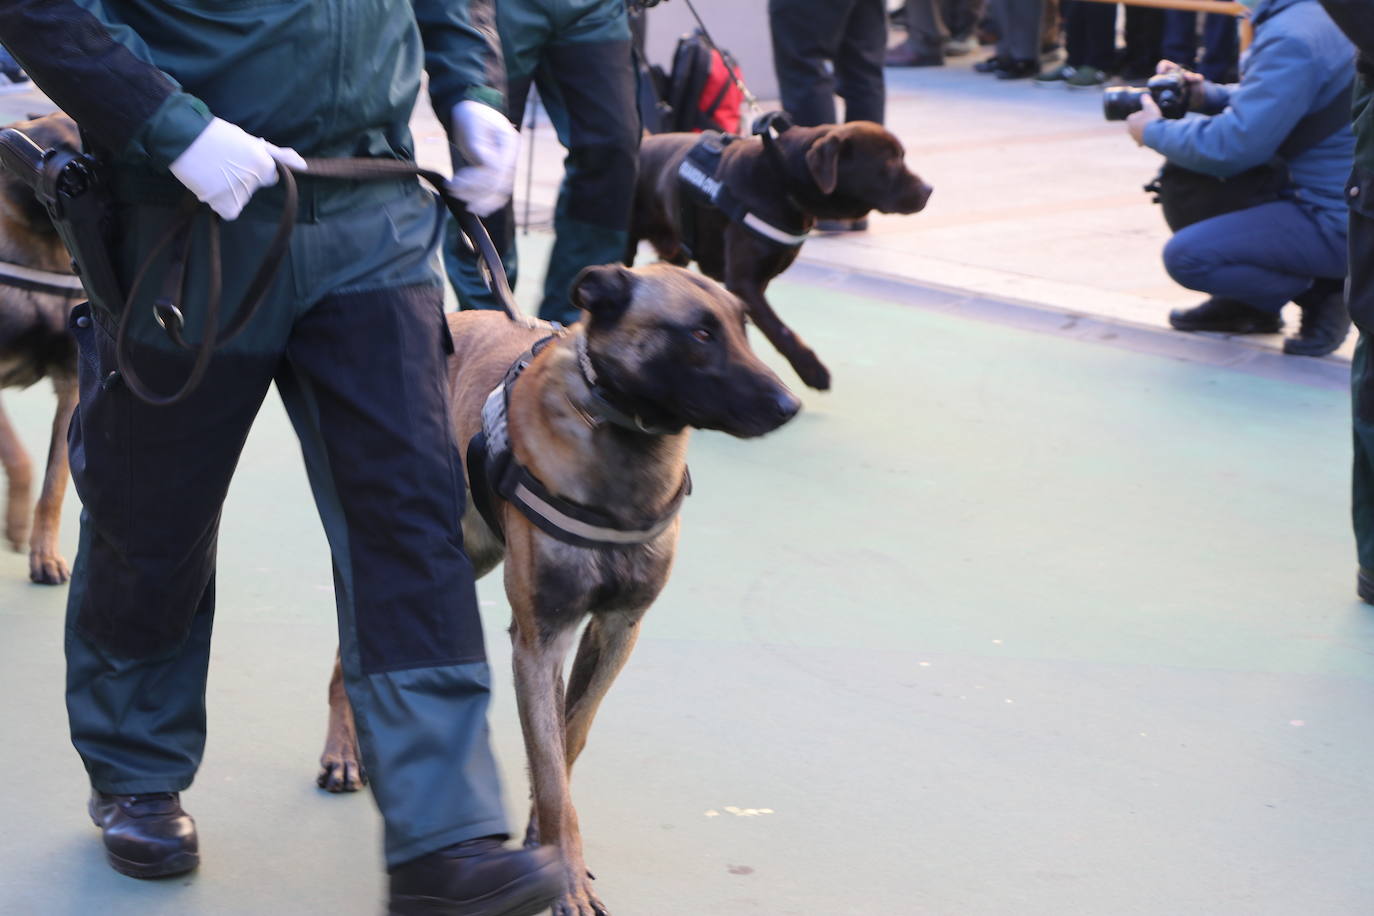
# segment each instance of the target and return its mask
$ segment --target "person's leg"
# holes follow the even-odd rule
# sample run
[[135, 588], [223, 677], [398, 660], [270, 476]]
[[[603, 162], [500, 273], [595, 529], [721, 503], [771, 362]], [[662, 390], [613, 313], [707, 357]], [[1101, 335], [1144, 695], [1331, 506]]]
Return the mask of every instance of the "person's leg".
[[1088, 46], [1087, 21], [1087, 8], [1092, 5], [1086, 0], [1066, 0], [1063, 9], [1065, 32], [1066, 66], [1072, 68], [1080, 67], [1086, 63]]
[[1180, 231], [1164, 247], [1164, 264], [1173, 279], [1182, 286], [1222, 298], [1236, 300], [1275, 314], [1285, 305], [1311, 288], [1315, 279], [1344, 276], [1346, 261], [1344, 240], [1292, 201], [1278, 201], [1196, 223]]
[[[71, 327], [81, 353], [78, 362], [80, 401], [69, 428], [70, 472], [83, 505], [79, 546], [68, 599], [66, 638], [68, 712], [73, 742], [97, 791], [110, 794], [177, 792], [192, 784], [205, 741], [204, 688], [214, 607], [215, 555], [220, 509], [245, 438], [270, 383], [286, 324], [273, 312], [291, 297], [284, 281], [287, 263], [252, 326], [213, 357], [202, 383], [184, 402], [152, 407], [130, 392], [114, 353], [114, 319], [103, 310], [84, 305], [73, 311]], [[152, 288], [132, 305], [130, 364], [144, 383], [161, 393], [174, 392], [186, 377], [194, 356], [173, 346], [151, 319]], [[227, 312], [237, 304], [275, 226], [246, 217], [223, 226], [223, 298]], [[124, 267], [140, 264], [153, 237], [161, 234], [171, 216], [170, 208], [127, 209]], [[200, 342], [208, 253], [202, 239], [192, 247], [188, 266], [187, 339]], [[159, 278], [163, 267], [155, 264], [149, 276]]]
[[842, 30], [855, 0], [769, 0], [768, 9], [775, 70], [783, 107], [800, 127], [836, 122], [835, 79], [828, 64], [836, 55]]
[[[503, 0], [496, 7], [498, 32], [501, 39], [507, 78], [507, 114], [518, 130], [522, 128], [530, 86], [542, 52], [552, 33], [552, 23], [548, 13], [549, 0]], [[477, 257], [462, 238], [456, 221], [450, 217], [446, 223], [443, 253], [444, 266], [461, 308], [499, 310], [503, 307], [486, 285]], [[501, 256], [510, 286], [514, 290], [518, 277], [518, 258], [516, 242], [514, 201], [482, 221]], [[460, 154], [453, 149], [454, 168], [463, 166]]]
[[1167, 11], [1164, 16], [1161, 51], [1163, 58], [1191, 70], [1196, 69], [1198, 42], [1197, 26], [1198, 14], [1194, 12], [1176, 11]]
[[1111, 71], [1114, 65], [1116, 53], [1116, 28], [1117, 6], [1101, 3], [1081, 2], [1076, 5], [1086, 8], [1082, 11], [1084, 22], [1083, 27], [1087, 46], [1084, 55], [1083, 64], [1105, 73]]
[[1163, 17], [1164, 11], [1159, 9], [1136, 7], [1127, 5], [1125, 16], [1126, 45], [1122, 69], [1123, 76], [1132, 79], [1143, 79], [1153, 74], [1162, 55]]
[[852, 5], [834, 61], [837, 93], [845, 100], [845, 121], [870, 121], [883, 124], [885, 113], [885, 83], [883, 68], [887, 36], [887, 18], [883, 0], [857, 0]]
[[1000, 65], [996, 71], [998, 77], [1004, 79], [1022, 78], [1035, 75], [1039, 69], [1041, 38], [1041, 24], [1044, 7], [1043, 0], [1001, 0], [1002, 36], [997, 46]]
[[487, 726], [490, 681], [470, 564], [462, 544], [463, 476], [448, 417], [446, 359], [451, 343], [443, 314], [442, 291], [432, 260], [442, 230], [442, 208], [418, 189], [377, 211], [348, 211], [303, 229], [314, 263], [306, 310], [295, 321], [277, 377], [278, 388], [301, 443], [311, 485], [332, 552], [342, 665], [365, 769], [384, 820], [386, 861], [392, 867], [460, 842], [507, 832]]
[[1204, 52], [1199, 70], [1209, 80], [1219, 83], [1233, 82], [1236, 78], [1239, 52], [1239, 27], [1237, 18], [1228, 15], [1210, 14], [1205, 17], [1203, 38]]
[[1349, 244], [1349, 277], [1347, 291], [1349, 315], [1359, 332], [1352, 368], [1352, 417], [1354, 448], [1352, 484], [1352, 517], [1359, 566], [1358, 589], [1359, 597], [1374, 605], [1374, 366], [1369, 351], [1371, 336], [1374, 332], [1374, 219], [1352, 209], [1350, 217]]
[[539, 317], [570, 324], [580, 316], [568, 297], [573, 279], [587, 267], [624, 260], [637, 173], [640, 127], [628, 26], [621, 0], [597, 0], [573, 21], [562, 23], [553, 43], [546, 50], [537, 77], [541, 95], [548, 98], [550, 116], [568, 153], [554, 219], [556, 238], [550, 256]]
[[908, 36], [905, 42], [888, 55], [887, 65], [910, 65], [918, 63], [939, 63], [943, 61], [945, 43], [951, 38], [942, 17], [937, 0], [908, 0], [904, 10]]

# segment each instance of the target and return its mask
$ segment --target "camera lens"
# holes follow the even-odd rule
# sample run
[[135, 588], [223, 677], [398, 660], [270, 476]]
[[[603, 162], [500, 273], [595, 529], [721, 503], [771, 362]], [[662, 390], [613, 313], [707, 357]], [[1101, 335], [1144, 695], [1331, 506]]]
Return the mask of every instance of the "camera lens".
[[1141, 110], [1143, 106], [1142, 100], [1147, 90], [1131, 87], [1122, 87], [1106, 90], [1103, 94], [1103, 107], [1104, 117], [1109, 121], [1124, 121], [1132, 114]]

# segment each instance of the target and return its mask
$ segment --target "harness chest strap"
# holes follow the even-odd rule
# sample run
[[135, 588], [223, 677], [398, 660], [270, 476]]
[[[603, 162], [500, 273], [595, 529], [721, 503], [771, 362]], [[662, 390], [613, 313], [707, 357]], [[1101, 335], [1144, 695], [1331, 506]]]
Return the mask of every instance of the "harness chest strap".
[[553, 340], [552, 336], [538, 341], [509, 368], [502, 382], [489, 395], [482, 410], [482, 430], [469, 442], [466, 456], [473, 503], [493, 532], [504, 542], [504, 531], [495, 508], [495, 494], [514, 505], [528, 520], [549, 535], [563, 542], [586, 547], [627, 546], [645, 543], [661, 535], [673, 522], [691, 488], [690, 474], [686, 472], [677, 493], [659, 518], [638, 526], [627, 525], [603, 512], [565, 499], [553, 493], [526, 468], [515, 460], [510, 444], [508, 422], [510, 389], [537, 354]]
[[784, 227], [769, 222], [750, 210], [717, 175], [725, 147], [740, 138], [714, 131], [704, 132], [679, 166], [678, 178], [682, 193], [682, 212], [680, 217], [685, 243], [690, 251], [695, 245], [695, 225], [690, 213], [692, 203], [703, 204], [713, 207], [761, 238], [786, 247], [800, 247], [810, 234], [801, 228], [800, 217], [796, 226]]
[[59, 296], [70, 299], [85, 298], [84, 288], [79, 278], [73, 274], [43, 270], [0, 261], [0, 285], [8, 286], [32, 292]]

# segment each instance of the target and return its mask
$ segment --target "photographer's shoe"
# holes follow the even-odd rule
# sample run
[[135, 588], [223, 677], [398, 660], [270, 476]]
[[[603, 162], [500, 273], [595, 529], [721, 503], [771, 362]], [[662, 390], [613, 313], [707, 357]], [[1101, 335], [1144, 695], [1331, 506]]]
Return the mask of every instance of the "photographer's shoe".
[[1302, 311], [1300, 327], [1297, 335], [1284, 340], [1283, 350], [1285, 354], [1318, 357], [1327, 355], [1339, 348], [1346, 338], [1351, 324], [1345, 302], [1343, 289], [1332, 288], [1328, 285], [1315, 297], [1299, 297], [1298, 303]]
[[505, 850], [500, 837], [487, 837], [456, 844], [390, 869], [389, 916], [533, 916], [546, 910], [564, 890], [565, 881], [562, 865], [554, 848], [548, 846]]
[[181, 874], [195, 869], [199, 865], [198, 840], [194, 821], [181, 807], [178, 793], [165, 792], [115, 796], [94, 791], [87, 808], [92, 820], [101, 829], [109, 863], [117, 872], [136, 878], [155, 878]]
[[1235, 300], [1213, 298], [1191, 309], [1170, 311], [1169, 323], [1174, 329], [1182, 331], [1205, 331], [1240, 334], [1278, 333], [1282, 327], [1282, 318], [1278, 315]]

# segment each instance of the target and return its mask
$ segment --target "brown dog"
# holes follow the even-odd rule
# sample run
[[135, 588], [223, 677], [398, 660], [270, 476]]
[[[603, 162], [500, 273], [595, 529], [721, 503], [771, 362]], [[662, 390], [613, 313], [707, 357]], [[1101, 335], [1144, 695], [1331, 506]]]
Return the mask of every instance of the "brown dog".
[[646, 137], [641, 145], [639, 174], [632, 223], [628, 264], [640, 239], [648, 239], [663, 260], [683, 266], [695, 259], [703, 273], [720, 281], [747, 304], [749, 317], [811, 388], [827, 389], [831, 375], [813, 351], [779, 319], [763, 295], [770, 281], [790, 266], [798, 254], [801, 239], [819, 219], [858, 219], [873, 211], [909, 214], [922, 210], [933, 190], [904, 166], [904, 148], [895, 136], [876, 123], [861, 121], [809, 128], [791, 127], [777, 137], [778, 157], [771, 155], [757, 136], [727, 144], [714, 177], [751, 213], [764, 223], [797, 235], [796, 243], [781, 243], [750, 229], [711, 205], [691, 202], [688, 217], [693, 223], [690, 253], [684, 246], [683, 201], [679, 170], [700, 134], [672, 133]]
[[[588, 268], [577, 278], [572, 296], [586, 318], [541, 349], [509, 388], [507, 433], [513, 458], [551, 493], [575, 507], [621, 523], [648, 538], [635, 543], [575, 544], [554, 536], [498, 495], [491, 507], [505, 540], [471, 509], [461, 519], [465, 545], [479, 577], [505, 559], [505, 587], [511, 606], [516, 691], [532, 780], [533, 811], [525, 842], [557, 845], [566, 873], [567, 891], [552, 909], [557, 916], [604, 916], [608, 912], [591, 890], [568, 784], [572, 765], [585, 745], [593, 717], [635, 644], [641, 618], [667, 581], [679, 532], [675, 509], [686, 489], [686, 452], [691, 428], [716, 429], [744, 438], [764, 435], [790, 420], [801, 404], [753, 353], [743, 330], [743, 304], [711, 281], [678, 267], [656, 265], [633, 271], [616, 266]], [[548, 332], [520, 327], [498, 313], [472, 311], [448, 316], [455, 345], [449, 378], [454, 435], [461, 449], [483, 428], [483, 407], [514, 361]], [[319, 783], [332, 791], [356, 790], [362, 782], [352, 717], [337, 663], [330, 689], [330, 721]], [[565, 691], [562, 664], [579, 627], [589, 616]], [[474, 471], [469, 461], [468, 505], [473, 507]]]
[[[0, 280], [0, 388], [28, 387], [46, 376], [52, 380], [57, 399], [45, 474], [36, 509], [31, 509], [32, 464], [22, 444], [0, 406], [0, 457], [8, 482], [4, 535], [15, 551], [29, 550], [31, 580], [38, 583], [59, 584], [67, 581], [70, 572], [58, 549], [60, 513], [69, 477], [66, 436], [78, 395], [76, 380], [76, 347], [67, 329], [67, 314], [78, 299], [78, 294], [59, 295], [41, 291], [46, 284], [45, 275], [62, 274], [70, 277], [70, 257], [33, 192], [17, 178], [0, 168], [0, 273], [13, 277]], [[80, 146], [75, 124], [64, 115], [51, 115], [13, 125], [46, 149], [61, 144]]]

